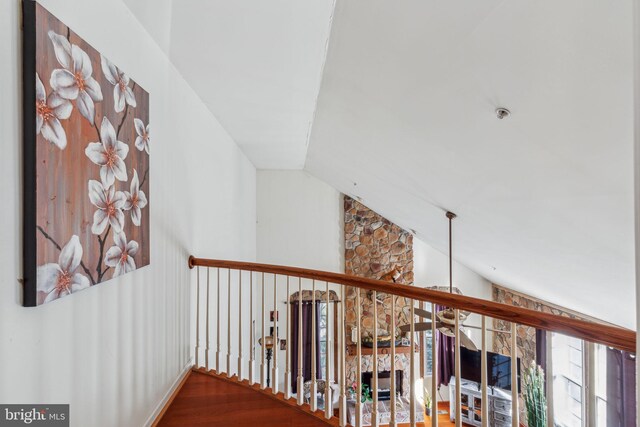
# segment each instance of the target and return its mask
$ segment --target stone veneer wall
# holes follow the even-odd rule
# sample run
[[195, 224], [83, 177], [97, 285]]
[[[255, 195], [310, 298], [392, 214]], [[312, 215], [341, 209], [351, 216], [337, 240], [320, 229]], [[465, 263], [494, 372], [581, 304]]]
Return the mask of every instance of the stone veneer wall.
[[[397, 266], [401, 267], [401, 276], [396, 282], [411, 285], [414, 279], [413, 270], [413, 235], [404, 230], [352, 198], [344, 195], [345, 269], [345, 273], [356, 276], [377, 279]], [[361, 326], [363, 335], [373, 335], [373, 313], [374, 305], [371, 292], [360, 290], [361, 308]], [[378, 328], [390, 332], [392, 296], [388, 294], [378, 294], [378, 299], [384, 302], [376, 304], [378, 312]], [[356, 308], [355, 304], [357, 288], [347, 288], [346, 305], [347, 344], [354, 344], [351, 340], [351, 330], [356, 327]], [[396, 369], [403, 370], [403, 394], [408, 397], [409, 389], [409, 371], [410, 359], [409, 354], [396, 354]], [[397, 297], [395, 310], [397, 327], [409, 323], [410, 307], [408, 299]], [[356, 382], [356, 357], [346, 356], [346, 370], [347, 384]], [[378, 372], [390, 370], [390, 354], [378, 354]], [[373, 355], [362, 356], [361, 372], [372, 372]]]
[[[345, 274], [376, 279], [397, 266], [402, 267], [402, 275], [397, 282], [409, 285], [413, 284], [413, 235], [404, 230], [352, 198], [344, 195], [345, 270]], [[373, 335], [373, 303], [370, 292], [361, 290], [361, 323], [363, 334]], [[377, 297], [385, 303], [377, 304], [378, 316], [378, 328], [389, 332], [392, 296], [384, 294]], [[346, 323], [350, 342], [350, 330], [356, 326], [356, 288], [347, 288], [346, 305]], [[396, 302], [396, 323], [398, 327], [409, 322], [409, 302], [404, 298], [397, 297]]]
[[[497, 285], [493, 284], [492, 289], [492, 299], [497, 302], [547, 313], [589, 321], [598, 321], [585, 315], [581, 315], [561, 307], [508, 289]], [[536, 360], [536, 328], [525, 326], [518, 326], [517, 331], [518, 335], [517, 342], [520, 357], [522, 357], [521, 366], [521, 370], [527, 367]], [[510, 337], [505, 334], [494, 334], [493, 344], [494, 352], [511, 356]], [[505, 330], [509, 330], [511, 323], [501, 320], [493, 319], [494, 329]]]

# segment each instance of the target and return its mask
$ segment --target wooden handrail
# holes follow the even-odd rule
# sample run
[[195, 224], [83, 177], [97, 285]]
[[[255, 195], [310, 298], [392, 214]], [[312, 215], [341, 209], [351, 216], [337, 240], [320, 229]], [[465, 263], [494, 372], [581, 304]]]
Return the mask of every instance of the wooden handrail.
[[636, 349], [636, 333], [629, 329], [546, 313], [467, 296], [426, 289], [415, 286], [396, 284], [391, 285], [387, 282], [343, 274], [303, 268], [246, 262], [198, 258], [190, 256], [188, 262], [190, 268], [198, 266], [251, 271], [310, 279], [382, 292], [468, 311], [478, 314], [519, 324], [568, 335], [596, 343], [635, 353]]

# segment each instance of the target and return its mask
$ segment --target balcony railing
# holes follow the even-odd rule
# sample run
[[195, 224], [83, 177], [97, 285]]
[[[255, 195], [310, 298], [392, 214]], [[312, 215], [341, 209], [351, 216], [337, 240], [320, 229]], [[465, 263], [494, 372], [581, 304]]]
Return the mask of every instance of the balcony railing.
[[[372, 426], [405, 422], [415, 427], [420, 415], [415, 383], [418, 373], [416, 358], [418, 339], [414, 326], [416, 320], [415, 311], [429, 303], [448, 307], [454, 311], [455, 359], [455, 397], [453, 417], [457, 426], [462, 425], [462, 409], [469, 410], [469, 406], [461, 401], [460, 312], [465, 311], [479, 315], [482, 385], [480, 392], [481, 426], [493, 425], [488, 418], [487, 353], [489, 334], [498, 332], [509, 334], [511, 349], [517, 349], [517, 325], [524, 325], [550, 332], [555, 332], [634, 353], [637, 344], [635, 332], [623, 328], [545, 313], [466, 296], [336, 273], [292, 267], [189, 257], [189, 267], [197, 268], [196, 281], [195, 364], [197, 368], [256, 384], [263, 390], [269, 389], [274, 394], [280, 394], [279, 383], [283, 384], [282, 393], [285, 401], [293, 397], [292, 385], [295, 380], [297, 405], [308, 403], [312, 412], [319, 409], [319, 398], [323, 401], [324, 416], [328, 419], [336, 415], [342, 427], [350, 422], [357, 427], [363, 426], [363, 414]], [[377, 375], [372, 375], [371, 394], [372, 402], [366, 405], [362, 400], [362, 334], [361, 291], [355, 291], [355, 344], [351, 345], [355, 359], [355, 399], [348, 399], [346, 355], [348, 339], [346, 327], [346, 296], [349, 287], [368, 291], [374, 303], [378, 293], [391, 294], [390, 315], [390, 331], [396, 330], [396, 298], [406, 298], [410, 308], [408, 329], [409, 335], [409, 387], [407, 400], [398, 396], [396, 388], [396, 344], [393, 331], [388, 353], [390, 357], [390, 403], [378, 405]], [[311, 288], [312, 322], [316, 321], [316, 290], [325, 291], [324, 296], [327, 307], [334, 302], [335, 317], [326, 316], [324, 382], [318, 379], [321, 375], [316, 368], [320, 350], [316, 345], [316, 336], [311, 339], [311, 376], [306, 385], [303, 370], [303, 289]], [[372, 372], [378, 372], [378, 309], [372, 311]], [[521, 426], [518, 387], [512, 386], [510, 392], [510, 425]], [[278, 364], [279, 323], [286, 339], [284, 372], [280, 372]], [[438, 409], [437, 374], [431, 376], [430, 392], [432, 413]], [[509, 331], [495, 331], [489, 327], [489, 319], [500, 319], [510, 323]], [[298, 305], [297, 318], [293, 318], [287, 304], [284, 319], [277, 315], [283, 303]], [[293, 322], [297, 322], [298, 352], [292, 355]], [[436, 336], [438, 319], [434, 306], [431, 312], [431, 335]], [[432, 372], [436, 372], [439, 360], [435, 345], [431, 347]], [[511, 379], [518, 378], [518, 363], [510, 363]], [[430, 422], [432, 426], [438, 426], [438, 417], [433, 415]], [[297, 372], [292, 372], [293, 358], [297, 358]], [[548, 413], [547, 424], [553, 426], [553, 415]], [[290, 301], [291, 292], [296, 291], [298, 300]], [[317, 394], [320, 383], [324, 385], [322, 395]], [[338, 366], [335, 371], [330, 362], [335, 359]], [[331, 290], [339, 297], [330, 301]], [[272, 319], [264, 319], [271, 310], [274, 314]], [[313, 323], [310, 334], [315, 334], [317, 329]], [[304, 389], [308, 389], [308, 401], [305, 401]], [[247, 316], [250, 324], [242, 326]], [[259, 333], [254, 332], [254, 325], [259, 326]], [[329, 386], [331, 378], [337, 386]], [[237, 337], [230, 333], [237, 328]], [[271, 361], [271, 371], [266, 370]]]

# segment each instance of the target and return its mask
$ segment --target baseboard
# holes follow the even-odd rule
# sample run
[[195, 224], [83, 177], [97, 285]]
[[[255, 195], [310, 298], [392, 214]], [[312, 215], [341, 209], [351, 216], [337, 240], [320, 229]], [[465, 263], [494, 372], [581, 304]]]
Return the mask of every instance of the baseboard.
[[164, 396], [163, 397], [147, 420], [144, 425], [146, 427], [155, 427], [160, 420], [183, 385], [191, 373], [193, 366], [193, 359], [190, 359]]

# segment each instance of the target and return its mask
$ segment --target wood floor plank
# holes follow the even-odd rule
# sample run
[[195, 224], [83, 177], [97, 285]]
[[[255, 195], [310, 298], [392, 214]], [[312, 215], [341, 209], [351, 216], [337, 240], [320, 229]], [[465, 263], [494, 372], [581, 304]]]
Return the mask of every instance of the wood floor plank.
[[[329, 424], [273, 398], [264, 395], [260, 392], [238, 384], [195, 371], [189, 377], [157, 425], [161, 427], [176, 427], [191, 426], [195, 427], [214, 426], [237, 426], [284, 427], [288, 426], [305, 427], [328, 426]], [[448, 415], [439, 415], [439, 426], [449, 426], [454, 424], [449, 422]], [[419, 427], [423, 427], [423, 423], [418, 423]]]

